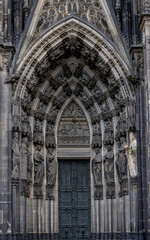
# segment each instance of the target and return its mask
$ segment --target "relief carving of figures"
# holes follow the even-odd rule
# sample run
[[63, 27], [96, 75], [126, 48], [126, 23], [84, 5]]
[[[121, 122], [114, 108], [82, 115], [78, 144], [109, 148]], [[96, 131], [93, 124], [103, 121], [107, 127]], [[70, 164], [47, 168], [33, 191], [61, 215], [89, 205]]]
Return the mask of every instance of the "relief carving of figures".
[[138, 173], [137, 162], [137, 141], [133, 132], [131, 132], [130, 135], [130, 146], [128, 146], [126, 145], [125, 147], [128, 160], [129, 169], [131, 177], [133, 178], [137, 177]]
[[55, 184], [56, 180], [57, 169], [57, 165], [54, 155], [52, 154], [53, 150], [48, 149], [47, 151], [46, 162], [46, 173], [47, 185], [50, 185], [52, 188]]
[[17, 131], [16, 133], [15, 131], [14, 136], [12, 140], [12, 155], [13, 165], [12, 174], [14, 177], [18, 177], [20, 172], [20, 155], [19, 140], [19, 135]]
[[108, 152], [104, 155], [104, 170], [106, 182], [107, 184], [112, 183], [114, 183], [114, 154], [112, 148], [111, 144], [110, 146], [109, 144], [107, 147]]
[[42, 146], [38, 145], [35, 151], [34, 156], [34, 183], [38, 185], [42, 185], [43, 184], [44, 172], [44, 158], [42, 153], [41, 152], [41, 147]]
[[65, 109], [65, 110], [62, 115], [58, 128], [58, 145], [62, 147], [69, 146], [75, 147], [76, 146], [85, 147], [89, 145], [90, 139], [90, 135], [89, 126], [83, 112], [82, 108], [78, 106], [75, 102], [71, 102]]
[[28, 145], [28, 140], [26, 137], [22, 139], [21, 150], [21, 161], [20, 172], [21, 170], [20, 174], [22, 179], [27, 179], [27, 164], [28, 154], [28, 150], [27, 143]]

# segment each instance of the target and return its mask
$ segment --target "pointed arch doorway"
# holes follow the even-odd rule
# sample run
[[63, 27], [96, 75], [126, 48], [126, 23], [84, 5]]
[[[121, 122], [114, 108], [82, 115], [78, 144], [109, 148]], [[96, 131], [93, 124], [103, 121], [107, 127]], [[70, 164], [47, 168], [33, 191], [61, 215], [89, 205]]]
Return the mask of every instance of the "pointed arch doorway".
[[58, 177], [59, 193], [58, 191], [59, 197], [59, 239], [66, 239], [75, 240], [90, 239], [91, 221], [91, 211], [90, 176], [90, 160], [85, 160], [73, 159], [67, 160], [62, 160], [58, 161], [58, 171], [59, 179]]
[[[73, 99], [65, 108], [61, 116], [59, 123], [57, 132], [58, 136], [58, 149], [65, 154], [66, 157], [58, 158], [58, 202], [59, 213], [58, 211], [59, 219], [59, 239], [69, 239], [75, 240], [90, 239], [91, 223], [91, 213], [90, 172], [90, 158], [83, 157], [90, 145], [90, 132], [89, 125], [83, 110]], [[81, 157], [81, 151], [83, 155]]]

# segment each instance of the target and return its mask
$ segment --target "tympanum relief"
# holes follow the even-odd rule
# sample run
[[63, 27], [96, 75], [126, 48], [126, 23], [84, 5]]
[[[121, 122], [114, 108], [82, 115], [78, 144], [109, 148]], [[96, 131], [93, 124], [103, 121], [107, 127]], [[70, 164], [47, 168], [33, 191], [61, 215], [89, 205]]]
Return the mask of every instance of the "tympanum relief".
[[83, 111], [75, 102], [71, 102], [66, 108], [62, 115], [58, 128], [58, 146], [61, 147], [89, 147], [90, 143], [90, 136], [89, 127]]

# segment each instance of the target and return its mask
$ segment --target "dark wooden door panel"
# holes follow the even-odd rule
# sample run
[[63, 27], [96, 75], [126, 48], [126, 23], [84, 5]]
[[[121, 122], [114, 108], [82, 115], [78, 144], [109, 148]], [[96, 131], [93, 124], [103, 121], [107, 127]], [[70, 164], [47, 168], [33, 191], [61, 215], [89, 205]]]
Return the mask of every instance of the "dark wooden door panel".
[[90, 165], [89, 161], [66, 161], [62, 160], [64, 161], [59, 161], [59, 200], [59, 239], [64, 240], [62, 239], [81, 240], [86, 240], [90, 239], [90, 227], [91, 223], [90, 208], [91, 203], [90, 202]]

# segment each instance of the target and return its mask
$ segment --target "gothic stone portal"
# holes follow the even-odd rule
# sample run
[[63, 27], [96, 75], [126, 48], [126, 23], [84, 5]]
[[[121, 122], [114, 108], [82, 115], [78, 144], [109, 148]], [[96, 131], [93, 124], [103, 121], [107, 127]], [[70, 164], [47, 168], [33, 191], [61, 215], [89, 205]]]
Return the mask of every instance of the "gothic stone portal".
[[78, 240], [86, 239], [86, 240], [90, 239], [91, 218], [90, 217], [91, 211], [90, 204], [91, 206], [90, 191], [90, 161], [82, 160], [59, 160], [58, 165], [59, 182], [58, 180], [59, 188], [59, 239]]

